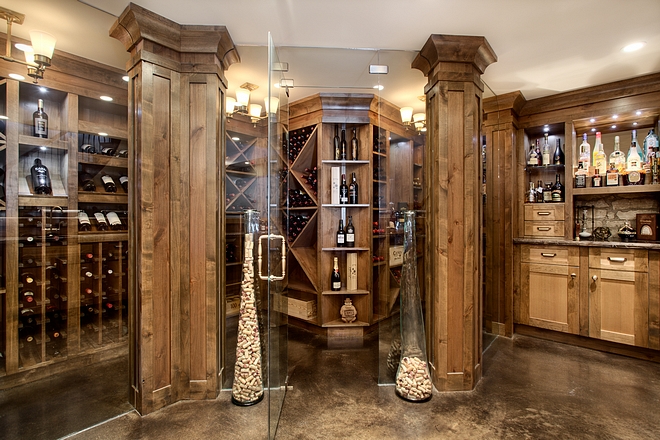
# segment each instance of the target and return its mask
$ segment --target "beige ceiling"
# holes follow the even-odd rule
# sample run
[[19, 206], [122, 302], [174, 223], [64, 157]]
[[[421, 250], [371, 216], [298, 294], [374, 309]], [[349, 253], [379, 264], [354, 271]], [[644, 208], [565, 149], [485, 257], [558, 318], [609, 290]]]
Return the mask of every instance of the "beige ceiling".
[[[485, 36], [498, 56], [498, 61], [487, 68], [483, 79], [496, 95], [519, 90], [529, 99], [660, 71], [660, 0], [295, 0], [138, 0], [138, 4], [181, 24], [217, 24], [227, 26], [243, 62], [233, 65], [227, 73], [230, 92], [247, 80], [262, 86], [254, 95], [259, 100], [266, 92], [266, 51], [267, 31], [271, 32], [279, 50], [280, 59], [291, 64], [286, 76], [294, 79], [296, 86], [322, 86], [331, 90], [366, 91], [378, 83], [384, 85], [382, 96], [400, 106], [413, 105], [417, 111], [424, 107], [416, 98], [422, 94], [425, 81], [421, 73], [410, 69], [410, 63], [431, 33]], [[13, 28], [14, 34], [27, 39], [30, 28], [52, 32], [59, 39], [56, 48], [123, 69], [128, 58], [120, 42], [108, 37], [108, 28], [129, 3], [125, 0], [19, 0], [2, 0], [2, 6], [26, 14], [25, 24]], [[368, 64], [389, 64], [390, 74], [379, 77], [367, 74]], [[641, 51], [625, 54], [620, 51], [623, 46], [638, 39], [647, 43]], [[290, 98], [297, 99], [323, 89], [295, 87]]]

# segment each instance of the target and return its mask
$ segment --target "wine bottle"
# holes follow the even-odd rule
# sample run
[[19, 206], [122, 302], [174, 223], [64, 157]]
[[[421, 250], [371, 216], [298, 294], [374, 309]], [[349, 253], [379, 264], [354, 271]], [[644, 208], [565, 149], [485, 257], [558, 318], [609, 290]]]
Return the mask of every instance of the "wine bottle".
[[114, 156], [116, 151], [116, 147], [112, 146], [106, 146], [101, 149], [101, 154], [109, 156]]
[[32, 272], [28, 271], [21, 273], [20, 278], [24, 286], [28, 286], [33, 285], [34, 282], [35, 284], [35, 277]]
[[106, 174], [101, 177], [102, 181], [106, 192], [110, 192], [115, 193], [117, 190], [116, 185], [113, 178]]
[[358, 204], [358, 191], [359, 189], [358, 184], [356, 178], [356, 174], [354, 171], [352, 174], [352, 181], [349, 187], [349, 204]]
[[102, 212], [98, 211], [93, 214], [95, 221], [96, 230], [100, 231], [104, 231], [108, 229], [108, 221], [107, 221], [105, 216]]
[[340, 204], [347, 204], [348, 202], [348, 187], [346, 183], [346, 175], [342, 173], [342, 182], [340, 186]]
[[544, 133], [544, 142], [542, 150], [542, 165], [550, 165], [551, 163], [550, 161], [551, 159], [549, 141], [549, 137], [548, 133]]
[[128, 192], [128, 178], [126, 175], [122, 175], [119, 177], [119, 181], [121, 185], [125, 192]]
[[37, 158], [34, 160], [34, 164], [31, 169], [31, 175], [34, 192], [36, 194], [52, 194], [52, 187], [49, 172], [47, 167], [42, 164], [41, 159]]
[[565, 156], [560, 144], [561, 144], [561, 139], [557, 136], [556, 142], [556, 146], [555, 151], [553, 157], [553, 164], [556, 165], [563, 165], [565, 162]]
[[83, 192], [84, 191], [92, 192], [96, 190], [96, 187], [93, 178], [93, 176], [87, 173], [83, 173], [80, 175], [80, 179]]
[[81, 147], [81, 152], [87, 153], [90, 154], [95, 154], [96, 152], [96, 150], [94, 146], [90, 144], [83, 144]]
[[345, 135], [345, 131], [343, 128], [341, 133], [340, 152], [340, 160], [346, 160], [347, 158], [347, 145]]
[[341, 290], [341, 280], [338, 265], [338, 257], [333, 257], [334, 261], [333, 262], [333, 271], [331, 275], [331, 290], [333, 291], [337, 291]]
[[641, 158], [638, 151], [636, 132], [636, 130], [632, 130], [631, 138], [632, 136], [631, 144], [626, 163], [626, 172], [624, 175], [624, 184], [631, 185], [643, 185], [644, 183], [645, 173], [641, 165]]
[[33, 114], [33, 136], [41, 138], [48, 138], [48, 116], [44, 110], [44, 104], [42, 99], [38, 99], [38, 109]]
[[556, 175], [556, 179], [555, 183], [552, 188], [552, 194], [551, 196], [552, 202], [563, 202], [564, 200], [564, 187], [561, 182], [560, 174], [558, 172]]
[[116, 212], [112, 211], [108, 212], [106, 212], [106, 216], [110, 225], [111, 230], [118, 230], [122, 229], [122, 224], [120, 219]]
[[579, 163], [582, 163], [582, 168], [587, 175], [589, 171], [589, 167], [591, 156], [591, 147], [587, 140], [587, 135], [585, 132], [583, 135], [583, 141], [580, 145], [579, 150], [580, 151], [579, 158]]
[[91, 229], [91, 223], [88, 215], [85, 211], [81, 210], [78, 213], [78, 227], [79, 231], [90, 231]]
[[343, 219], [339, 219], [339, 226], [337, 232], [337, 247], [345, 247], [346, 245], [346, 233], [344, 229]]
[[358, 160], [358, 154], [359, 147], [358, 140], [356, 136], [356, 129], [355, 126], [352, 130], [351, 149], [351, 157], [353, 161]]
[[338, 130], [338, 126], [339, 125], [335, 124], [335, 134], [333, 139], [334, 153], [334, 160], [340, 160], [341, 156], [341, 152], [340, 141]]
[[596, 131], [596, 140], [594, 145], [593, 156], [593, 164], [594, 168], [598, 169], [601, 177], [605, 175], [607, 170], [606, 163], [606, 157], [604, 152], [603, 145], [601, 139], [601, 133]]
[[128, 150], [126, 149], [120, 149], [122, 150], [118, 150], [116, 156], [119, 157], [127, 158], [128, 156]]
[[620, 140], [619, 136], [615, 136], [614, 145], [614, 151], [610, 154], [609, 158], [609, 162], [610, 166], [614, 166], [617, 172], [620, 173], [624, 171], [626, 167], [626, 156], [620, 149]]
[[352, 216], [348, 216], [348, 220], [346, 228], [346, 246], [349, 247], [355, 247], [355, 230], [354, 226], [352, 222]]
[[543, 165], [542, 152], [540, 148], [540, 143], [539, 139], [536, 139], [535, 144], [535, 150], [538, 161], [537, 160], [537, 165]]

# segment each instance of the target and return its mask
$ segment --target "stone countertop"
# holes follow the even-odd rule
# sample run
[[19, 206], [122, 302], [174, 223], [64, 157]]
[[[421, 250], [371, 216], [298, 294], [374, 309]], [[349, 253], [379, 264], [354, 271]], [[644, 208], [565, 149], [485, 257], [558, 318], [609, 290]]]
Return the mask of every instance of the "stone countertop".
[[579, 241], [551, 238], [513, 238], [514, 244], [556, 245], [565, 246], [599, 247], [604, 248], [635, 249], [660, 250], [660, 242], [652, 242], [636, 241], [632, 242], [610, 241]]

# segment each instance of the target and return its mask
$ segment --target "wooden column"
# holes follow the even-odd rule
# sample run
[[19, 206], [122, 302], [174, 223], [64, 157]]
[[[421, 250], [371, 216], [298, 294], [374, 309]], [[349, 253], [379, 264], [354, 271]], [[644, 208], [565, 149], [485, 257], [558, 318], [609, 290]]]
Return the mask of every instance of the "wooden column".
[[481, 377], [482, 251], [481, 151], [480, 142], [483, 84], [480, 79], [486, 67], [497, 59], [493, 51], [484, 37], [466, 36], [431, 35], [411, 66], [421, 70], [429, 80], [425, 89], [428, 133], [425, 160], [428, 170], [424, 183], [425, 205], [427, 209], [427, 230], [426, 287], [431, 299], [427, 312], [429, 335], [429, 358], [433, 366], [433, 381], [438, 390], [468, 390], [473, 388]]
[[224, 285], [224, 182], [223, 175], [225, 151], [223, 110], [226, 87], [225, 70], [239, 58], [227, 29], [223, 26], [184, 26], [173, 22], [131, 3], [111, 28], [110, 35], [121, 41], [132, 56], [127, 67], [129, 78], [129, 137], [130, 221], [129, 244], [130, 260], [129, 277], [132, 402], [141, 413], [145, 414], [179, 400], [215, 398], [219, 391], [222, 315], [221, 290]]
[[486, 140], [486, 203], [484, 220], [486, 245], [485, 250], [486, 267], [484, 277], [484, 324], [487, 331], [498, 335], [511, 337], [513, 333], [513, 309], [514, 271], [518, 269], [514, 263], [514, 251], [513, 238], [516, 237], [518, 213], [520, 205], [516, 167], [516, 139], [518, 127], [518, 114], [526, 101], [520, 92], [513, 92], [503, 95], [484, 99], [484, 106], [483, 134]]

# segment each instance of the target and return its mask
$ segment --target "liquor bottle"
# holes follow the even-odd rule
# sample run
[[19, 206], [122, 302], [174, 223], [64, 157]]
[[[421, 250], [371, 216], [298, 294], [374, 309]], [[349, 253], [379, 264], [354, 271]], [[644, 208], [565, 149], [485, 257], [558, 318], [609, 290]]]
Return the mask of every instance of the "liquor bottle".
[[601, 139], [601, 133], [597, 131], [596, 136], [596, 140], [594, 145], [594, 149], [592, 154], [593, 158], [593, 164], [594, 168], [598, 169], [601, 177], [605, 175], [607, 170], [606, 161], [606, 156], [604, 152], [603, 145]]
[[98, 211], [93, 214], [95, 221], [95, 223], [96, 229], [100, 231], [104, 231], [108, 229], [108, 223], [105, 216], [102, 212]]
[[592, 177], [592, 187], [602, 187], [602, 177], [599, 172], [599, 170], [597, 167], [594, 171], [594, 175]]
[[103, 184], [106, 192], [109, 192], [116, 193], [117, 189], [114, 180], [110, 175], [104, 174], [101, 178]]
[[352, 181], [349, 187], [349, 204], [358, 204], [358, 195], [359, 187], [356, 178], [356, 174], [354, 171], [352, 174]]
[[536, 203], [536, 191], [534, 185], [534, 184], [531, 180], [529, 183], [529, 189], [526, 194], [525, 198], [525, 202], [528, 203]]
[[339, 125], [335, 124], [335, 132], [333, 140], [334, 152], [334, 160], [340, 160], [341, 156], [341, 152], [340, 141], [338, 130], [338, 126]]
[[538, 160], [537, 163], [539, 166], [543, 164], [542, 153], [540, 147], [540, 143], [539, 139], [536, 139], [535, 144], [535, 152]]
[[542, 203], [544, 201], [543, 198], [543, 184], [541, 180], [538, 180], [536, 190], [537, 194], [536, 195], [537, 201], [538, 203]]
[[345, 131], [343, 128], [341, 132], [340, 153], [340, 160], [346, 160], [347, 158], [347, 145], [345, 135]]
[[340, 204], [347, 204], [348, 202], [348, 187], [346, 183], [346, 178], [345, 174], [342, 174], [342, 182], [340, 186]]
[[346, 228], [346, 247], [355, 247], [355, 230], [354, 226], [352, 222], [352, 216], [348, 216], [348, 220]]
[[624, 171], [626, 167], [626, 156], [620, 149], [620, 140], [619, 136], [615, 136], [614, 145], [614, 151], [610, 154], [609, 158], [609, 162], [610, 166], [614, 166], [617, 172], [620, 173]]
[[359, 147], [358, 140], [356, 136], [356, 129], [355, 126], [352, 130], [351, 149], [351, 157], [354, 161], [358, 160], [358, 155]]
[[78, 225], [79, 231], [90, 231], [91, 229], [91, 223], [88, 215], [85, 211], [81, 210], [78, 213]]
[[48, 116], [44, 110], [43, 111], [44, 104], [42, 99], [38, 99], [38, 109], [33, 114], [33, 136], [41, 138], [48, 138]]
[[338, 257], [333, 257], [333, 271], [331, 275], [331, 290], [333, 291], [337, 291], [341, 290], [341, 279], [338, 266]]
[[31, 169], [31, 175], [34, 192], [36, 194], [52, 194], [52, 188], [51, 181], [49, 173], [48, 168], [42, 164], [40, 159], [36, 158], [34, 161], [34, 164]]
[[644, 146], [643, 153], [644, 151], [645, 160], [649, 163], [653, 165], [654, 159], [657, 155], [658, 148], [660, 148], [658, 136], [655, 133], [654, 128], [651, 128], [648, 133], [644, 141], [643, 148]]
[[337, 233], [337, 247], [345, 247], [346, 245], [346, 233], [344, 229], [343, 219], [339, 219], [339, 227]]
[[575, 178], [574, 180], [575, 188], [586, 188], [586, 183], [587, 173], [583, 167], [584, 162], [579, 162], [578, 167], [575, 173]]
[[92, 192], [96, 190], [96, 187], [93, 178], [93, 176], [87, 173], [83, 172], [80, 176], [81, 185], [83, 191], [92, 191]]
[[122, 228], [122, 224], [117, 213], [113, 211], [108, 211], [110, 212], [106, 212], [106, 216], [111, 229], [114, 230], [121, 230]]
[[550, 165], [551, 163], [551, 158], [549, 142], [548, 137], [549, 137], [548, 133], [544, 133], [544, 143], [542, 149], [542, 165]]
[[619, 174], [617, 169], [614, 163], [610, 163], [610, 167], [607, 171], [606, 176], [606, 186], [618, 186], [619, 184]]
[[128, 192], [128, 178], [126, 175], [122, 175], [119, 177], [119, 181], [121, 185], [125, 192]]
[[527, 164], [531, 166], [537, 166], [539, 161], [539, 160], [534, 144], [532, 144], [529, 151]]
[[557, 136], [556, 142], [556, 146], [555, 151], [553, 157], [553, 164], [556, 165], [563, 165], [565, 162], [565, 156], [560, 144], [561, 144], [561, 139]]
[[[632, 136], [634, 137], [635, 147], [636, 145], [635, 150], [639, 159], [639, 166], [641, 167], [644, 161], [643, 153], [642, 149], [637, 143], [636, 129], [632, 131]], [[629, 151], [627, 155], [626, 161], [628, 161], [632, 153], [632, 149], [629, 149]]]
[[552, 196], [552, 183], [549, 182], [545, 184], [545, 186], [542, 191], [543, 202], [545, 203], [549, 203], [553, 201]]
[[552, 192], [551, 196], [552, 202], [564, 202], [564, 187], [562, 183], [561, 182], [560, 174], [558, 172], [556, 175], [556, 179], [555, 183], [552, 188]]
[[624, 185], [643, 185], [644, 183], [645, 173], [641, 165], [641, 158], [638, 151], [636, 132], [636, 130], [632, 130], [632, 139], [626, 163], [626, 171], [624, 175]]
[[588, 176], [589, 170], [589, 165], [591, 161], [591, 147], [587, 140], [587, 135], [585, 132], [583, 135], [583, 141], [579, 148], [580, 155], [579, 153], [579, 165], [581, 162], [584, 171]]

